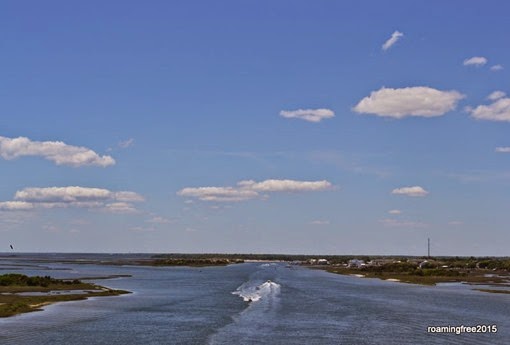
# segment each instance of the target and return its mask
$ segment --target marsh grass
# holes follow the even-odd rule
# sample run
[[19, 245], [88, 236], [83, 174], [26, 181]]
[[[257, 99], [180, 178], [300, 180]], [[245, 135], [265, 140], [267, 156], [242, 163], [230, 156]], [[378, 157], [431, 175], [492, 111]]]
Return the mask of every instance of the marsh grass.
[[[42, 277], [30, 277], [19, 274], [6, 274], [0, 276], [0, 317], [6, 317], [24, 313], [42, 310], [42, 307], [49, 304], [58, 302], [84, 300], [90, 297], [113, 296], [129, 293], [128, 291], [110, 289], [90, 283], [84, 283], [78, 280], [61, 280], [52, 278], [48, 276]], [[19, 295], [20, 292], [49, 292], [51, 291], [66, 291], [66, 294], [53, 294], [34, 296]], [[71, 293], [76, 290], [76, 294]]]

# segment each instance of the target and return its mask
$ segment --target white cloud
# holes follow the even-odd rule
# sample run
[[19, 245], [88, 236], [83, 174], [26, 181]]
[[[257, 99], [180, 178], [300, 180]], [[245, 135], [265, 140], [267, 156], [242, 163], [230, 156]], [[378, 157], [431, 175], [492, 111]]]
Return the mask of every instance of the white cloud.
[[382, 219], [378, 221], [386, 227], [409, 228], [423, 228], [429, 226], [426, 224], [421, 222], [409, 221], [398, 220], [389, 218], [385, 218], [387, 219]]
[[146, 200], [140, 195], [134, 192], [128, 191], [122, 191], [120, 192], [115, 192], [113, 195], [113, 199], [114, 199], [121, 202], [142, 202]]
[[502, 153], [510, 153], [510, 147], [497, 147], [495, 150], [495, 152]]
[[477, 66], [482, 66], [486, 64], [488, 60], [484, 57], [475, 56], [468, 59], [465, 59], [463, 63], [464, 66], [468, 66], [472, 65]]
[[399, 195], [403, 195], [415, 197], [421, 197], [426, 196], [429, 192], [427, 191], [423, 188], [419, 186], [413, 186], [409, 187], [403, 187], [394, 189], [391, 193], [394, 194]]
[[386, 50], [393, 46], [400, 38], [404, 36], [404, 34], [403, 33], [398, 31], [394, 31], [389, 39], [382, 45], [382, 49], [385, 50]]
[[258, 193], [254, 191], [250, 190], [238, 189], [231, 187], [199, 187], [195, 188], [185, 188], [176, 193], [181, 196], [198, 198], [199, 200], [206, 201], [241, 201], [257, 197]]
[[242, 201], [259, 197], [264, 198], [268, 195], [260, 193], [283, 192], [295, 192], [318, 191], [326, 190], [332, 187], [331, 183], [327, 181], [310, 181], [280, 180], [270, 179], [261, 182], [257, 182], [252, 180], [239, 181], [236, 187], [191, 187], [185, 188], [177, 192], [178, 195], [186, 197], [193, 197], [203, 201], [223, 201], [227, 202], [238, 201]]
[[281, 116], [287, 118], [296, 118], [311, 122], [320, 122], [321, 120], [334, 117], [334, 112], [329, 109], [320, 108], [322, 109], [301, 109], [288, 111], [283, 109], [280, 113]]
[[370, 96], [363, 98], [353, 109], [355, 112], [373, 114], [378, 116], [389, 117], [399, 119], [410, 116], [429, 117], [440, 116], [455, 109], [458, 101], [465, 97], [465, 96], [455, 90], [443, 91], [427, 87], [409, 87], [397, 89], [383, 87], [380, 90], [371, 92]]
[[491, 93], [487, 98], [488, 99], [494, 101], [498, 99], [503, 98], [506, 96], [506, 93], [498, 90]]
[[120, 141], [118, 144], [119, 147], [124, 149], [130, 147], [134, 145], [134, 140], [135, 139], [131, 138], [124, 141]]
[[388, 213], [394, 215], [398, 215], [402, 213], [402, 211], [397, 209], [392, 209], [394, 210], [389, 210]]
[[112, 200], [122, 202], [137, 202], [144, 201], [144, 198], [137, 193], [128, 191], [114, 192], [106, 189], [75, 186], [68, 186], [66, 187], [49, 187], [37, 188], [39, 187], [25, 188], [16, 192], [14, 198], [15, 200], [36, 203], [65, 203], [92, 203]]
[[282, 180], [269, 179], [261, 182], [256, 182], [251, 180], [243, 181], [239, 182], [238, 185], [259, 192], [291, 192], [314, 191], [319, 191], [328, 189], [332, 187], [331, 183], [325, 180], [319, 181], [310, 181]]
[[33, 204], [28, 202], [20, 201], [7, 201], [3, 202], [0, 202], [0, 211], [8, 211], [25, 210], [29, 210], [33, 208]]
[[15, 193], [14, 199], [19, 201], [36, 202], [65, 202], [63, 203], [86, 201], [91, 201], [106, 200], [112, 197], [112, 193], [106, 189], [72, 186], [67, 187], [57, 187], [35, 188], [26, 188]]
[[329, 225], [330, 223], [330, 221], [328, 220], [315, 220], [310, 222], [311, 225]]
[[110, 156], [100, 156], [95, 152], [87, 148], [68, 145], [62, 142], [56, 141], [43, 141], [45, 142], [32, 141], [26, 137], [10, 138], [0, 136], [0, 156], [5, 159], [9, 160], [24, 156], [39, 156], [54, 162], [58, 165], [66, 165], [74, 167], [89, 166], [97, 166], [106, 167], [115, 164], [115, 160]]
[[106, 189], [74, 186], [65, 187], [25, 188], [16, 192], [14, 196], [14, 201], [10, 201], [0, 202], [0, 210], [29, 210], [33, 208], [41, 208], [45, 209], [74, 207], [72, 208], [101, 208], [104, 210], [119, 213], [130, 213], [136, 211], [131, 202], [140, 202], [145, 200], [136, 193], [127, 191], [113, 192]]
[[494, 65], [490, 67], [490, 70], [493, 71], [499, 71], [505, 68], [502, 65], [498, 64], [496, 65]]
[[124, 214], [128, 214], [137, 213], [138, 211], [132, 204], [124, 202], [113, 202], [115, 203], [111, 203], [105, 204], [103, 210], [110, 213]]
[[49, 202], [35, 202], [32, 204], [36, 207], [38, 207], [47, 209], [60, 208], [66, 208], [70, 207], [79, 208], [97, 208], [103, 206], [104, 203], [100, 201], [83, 201], [61, 202], [53, 202], [47, 201]]
[[506, 97], [497, 99], [492, 103], [488, 105], [480, 105], [475, 108], [467, 107], [466, 111], [470, 113], [473, 118], [481, 120], [497, 121], [501, 121], [510, 122], [510, 98]]

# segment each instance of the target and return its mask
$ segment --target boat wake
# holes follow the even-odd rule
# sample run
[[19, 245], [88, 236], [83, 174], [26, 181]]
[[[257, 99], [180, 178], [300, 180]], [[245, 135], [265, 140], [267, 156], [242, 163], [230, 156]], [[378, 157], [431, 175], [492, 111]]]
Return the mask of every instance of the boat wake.
[[245, 308], [241, 310], [238, 314], [232, 315], [232, 322], [216, 330], [208, 339], [208, 344], [212, 345], [221, 344], [242, 344], [253, 343], [254, 340], [260, 338], [260, 333], [264, 334], [271, 331], [277, 325], [278, 315], [280, 308], [280, 302], [282, 286], [276, 282], [268, 279], [278, 279], [279, 273], [273, 270], [274, 266], [266, 264], [253, 274], [251, 275], [249, 280], [240, 285], [236, 290], [231, 293], [240, 297], [243, 301], [247, 302]]
[[249, 302], [256, 302], [262, 299], [270, 297], [276, 297], [280, 292], [280, 285], [268, 279], [267, 281], [259, 285], [249, 282], [244, 283], [235, 290], [232, 294], [240, 296], [244, 301]]

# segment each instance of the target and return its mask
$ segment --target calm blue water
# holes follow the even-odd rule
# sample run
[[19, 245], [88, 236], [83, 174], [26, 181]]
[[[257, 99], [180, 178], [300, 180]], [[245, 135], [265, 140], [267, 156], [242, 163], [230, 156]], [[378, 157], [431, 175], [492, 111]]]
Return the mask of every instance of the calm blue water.
[[[16, 267], [20, 273], [46, 275], [63, 278], [130, 273], [133, 277], [94, 281], [101, 285], [133, 291], [133, 294], [114, 297], [95, 298], [84, 301], [61, 303], [49, 306], [42, 311], [0, 320], [0, 344], [52, 344], [250, 344], [510, 344], [510, 295], [477, 292], [460, 285], [430, 287], [418, 286], [330, 274], [326, 272], [277, 264], [249, 263], [224, 267], [196, 268], [165, 268], [80, 264], [43, 264], [47, 267]], [[474, 325], [478, 324], [496, 324], [499, 330], [498, 334], [427, 334], [427, 325]]]

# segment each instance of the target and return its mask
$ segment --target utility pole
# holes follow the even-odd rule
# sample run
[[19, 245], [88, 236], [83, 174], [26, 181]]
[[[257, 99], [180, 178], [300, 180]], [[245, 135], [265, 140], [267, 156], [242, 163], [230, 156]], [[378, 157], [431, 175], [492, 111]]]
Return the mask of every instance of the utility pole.
[[430, 238], [428, 238], [428, 257], [430, 260]]

